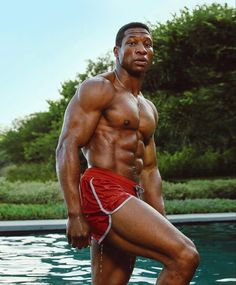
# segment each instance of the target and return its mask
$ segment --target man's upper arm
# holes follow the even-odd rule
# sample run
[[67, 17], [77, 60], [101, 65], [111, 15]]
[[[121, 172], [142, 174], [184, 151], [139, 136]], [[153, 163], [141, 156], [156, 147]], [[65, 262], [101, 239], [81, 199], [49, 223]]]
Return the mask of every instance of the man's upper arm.
[[69, 138], [69, 140], [75, 140], [77, 145], [81, 148], [87, 144], [94, 132], [101, 116], [102, 112], [106, 107], [111, 99], [111, 92], [109, 84], [106, 79], [92, 79], [84, 82], [77, 91], [73, 98], [71, 100], [66, 110], [64, 120], [63, 126], [60, 138], [61, 143], [65, 140]]
[[[150, 138], [145, 147], [144, 158], [144, 169], [157, 168], [157, 164], [156, 149], [154, 137], [154, 131], [152, 135]], [[158, 113], [155, 106], [151, 101], [147, 100], [153, 111], [153, 115], [155, 120], [155, 124], [157, 128], [158, 120]]]

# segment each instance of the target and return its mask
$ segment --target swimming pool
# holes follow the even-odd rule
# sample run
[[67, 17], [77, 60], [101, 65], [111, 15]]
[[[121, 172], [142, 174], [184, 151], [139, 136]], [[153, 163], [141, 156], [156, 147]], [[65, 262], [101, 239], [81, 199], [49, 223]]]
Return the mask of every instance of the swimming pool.
[[[78, 251], [69, 247], [64, 234], [45, 234], [47, 235], [11, 236], [0, 236], [0, 284], [28, 284], [44, 284], [51, 284], [55, 285], [68, 284], [91, 284], [89, 253], [88, 249]], [[202, 224], [177, 226], [182, 231], [194, 241], [201, 255], [201, 263], [191, 283], [189, 284], [206, 285], [220, 284], [227, 285], [231, 285], [236, 284], [236, 223], [213, 223], [209, 224]], [[133, 285], [155, 284], [156, 275], [161, 271], [161, 264], [148, 259], [138, 258], [136, 264], [132, 277], [129, 283]]]

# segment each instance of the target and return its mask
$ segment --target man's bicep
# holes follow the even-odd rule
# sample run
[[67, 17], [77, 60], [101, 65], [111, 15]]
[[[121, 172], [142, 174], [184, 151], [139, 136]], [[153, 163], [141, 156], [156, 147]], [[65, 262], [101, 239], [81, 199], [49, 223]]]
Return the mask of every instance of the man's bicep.
[[62, 138], [72, 140], [76, 142], [79, 147], [83, 147], [88, 142], [95, 130], [101, 115], [101, 111], [87, 108], [85, 110], [84, 106], [80, 103], [76, 95], [72, 100], [69, 105], [65, 113], [64, 121], [63, 125], [62, 134]]
[[70, 102], [67, 108], [65, 115], [62, 133], [62, 138], [70, 138], [72, 141], [77, 143], [80, 148], [86, 145], [94, 133], [98, 124], [103, 110], [108, 106], [112, 96], [111, 97], [110, 83], [102, 79], [93, 78], [83, 82]]

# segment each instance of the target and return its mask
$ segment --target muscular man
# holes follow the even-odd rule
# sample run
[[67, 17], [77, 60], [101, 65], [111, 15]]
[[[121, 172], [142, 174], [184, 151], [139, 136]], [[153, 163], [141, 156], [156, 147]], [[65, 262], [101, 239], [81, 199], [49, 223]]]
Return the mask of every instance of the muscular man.
[[[145, 98], [140, 91], [145, 72], [151, 64], [153, 55], [152, 39], [148, 27], [141, 23], [131, 23], [122, 27], [117, 33], [114, 53], [116, 60], [116, 66], [114, 71], [99, 75], [83, 82], [69, 104], [66, 112], [63, 126], [57, 149], [57, 170], [68, 211], [67, 237], [69, 243], [74, 247], [80, 249], [91, 245], [92, 273], [92, 281], [94, 285], [120, 285], [127, 284], [132, 272], [136, 256], [141, 256], [160, 261], [163, 265], [163, 269], [157, 279], [157, 284], [166, 284], [181, 285], [188, 284], [192, 278], [199, 261], [199, 256], [193, 243], [179, 231], [166, 219], [161, 189], [161, 178], [158, 170], [154, 137], [154, 133], [158, 120], [158, 114], [153, 104]], [[87, 160], [88, 168], [81, 177], [78, 152], [80, 148]]]

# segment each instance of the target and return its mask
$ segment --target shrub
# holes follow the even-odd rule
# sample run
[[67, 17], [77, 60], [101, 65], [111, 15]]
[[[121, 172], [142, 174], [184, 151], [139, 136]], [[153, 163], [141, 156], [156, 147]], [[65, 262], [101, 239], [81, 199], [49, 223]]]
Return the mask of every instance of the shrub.
[[38, 164], [39, 163], [28, 163], [30, 164], [13, 165], [8, 168], [5, 172], [5, 176], [8, 180], [12, 182], [17, 181], [43, 181], [56, 180], [56, 173], [54, 168], [55, 167], [51, 165], [51, 163], [46, 164], [42, 163]]
[[[8, 204], [2, 203], [0, 209], [0, 220], [23, 220], [46, 219], [63, 219], [67, 217], [66, 208], [64, 203], [58, 203], [41, 205], [37, 204], [32, 205], [24, 204]], [[205, 213], [236, 212], [236, 205], [235, 201], [224, 199], [196, 199], [194, 200], [178, 200], [166, 201], [166, 208], [167, 214], [178, 214], [201, 213]]]
[[63, 196], [58, 183], [56, 182], [48, 182], [44, 183], [40, 182], [16, 182], [12, 183], [2, 178], [0, 181], [0, 201], [5, 203], [26, 204], [46, 204], [55, 203], [63, 201]]
[[189, 177], [189, 170], [191, 169], [192, 159], [194, 155], [194, 151], [190, 148], [185, 148], [181, 151], [177, 151], [173, 154], [167, 153], [169, 152], [160, 153], [158, 156], [158, 161], [159, 167], [161, 174], [164, 179], [175, 177]]
[[176, 183], [170, 182], [163, 182], [163, 191], [165, 199], [169, 200], [180, 199], [184, 200], [185, 199], [194, 199], [199, 198], [203, 199], [206, 198], [210, 198], [214, 199], [215, 198], [236, 199], [236, 179], [222, 179], [206, 180], [203, 179], [199, 180], [191, 180], [180, 183], [180, 182]]
[[22, 204], [18, 205], [12, 204], [1, 204], [0, 211], [0, 220], [24, 220], [45, 219], [61, 219], [66, 218], [66, 211], [65, 207], [63, 203], [54, 203], [56, 204], [37, 205], [39, 204], [32, 205], [28, 205]]
[[168, 201], [168, 199], [165, 203], [165, 206], [167, 214], [181, 214], [200, 213], [215, 213], [232, 212], [236, 212], [236, 204], [234, 200], [224, 199], [196, 199], [192, 200], [188, 199], [189, 200], [176, 200]]
[[210, 177], [214, 176], [231, 175], [235, 175], [235, 168], [231, 167], [235, 165], [234, 156], [235, 150], [231, 149], [221, 153], [212, 149], [208, 149], [203, 152], [201, 150], [197, 150], [192, 147], [184, 147], [183, 149], [172, 154], [167, 152], [160, 153], [158, 156], [158, 162], [160, 171], [162, 176], [165, 180], [169, 179], [178, 178]]
[[[207, 180], [202, 179], [200, 180], [192, 180], [181, 182], [171, 182], [163, 181], [163, 193], [166, 200], [176, 200], [194, 199], [198, 198], [205, 199], [209, 198], [212, 199], [218, 198], [231, 199], [236, 199], [236, 179], [221, 179]], [[45, 204], [61, 202], [63, 201], [63, 195], [58, 182], [45, 182], [47, 183], [39, 182], [9, 182], [3, 176], [0, 180], [0, 202], [20, 204]]]

